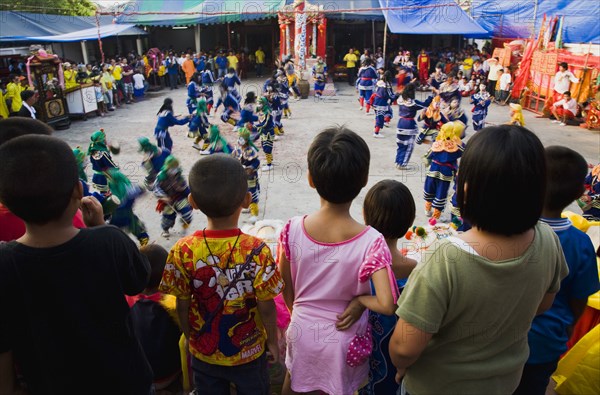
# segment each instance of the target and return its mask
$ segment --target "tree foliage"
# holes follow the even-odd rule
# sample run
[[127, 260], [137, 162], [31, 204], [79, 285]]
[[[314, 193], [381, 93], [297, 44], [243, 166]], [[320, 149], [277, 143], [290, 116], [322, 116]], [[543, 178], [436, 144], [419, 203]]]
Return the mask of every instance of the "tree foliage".
[[6, 0], [0, 0], [3, 3], [2, 8], [3, 11], [19, 11], [35, 13], [66, 15], [85, 16], [94, 15], [96, 7], [90, 0]]

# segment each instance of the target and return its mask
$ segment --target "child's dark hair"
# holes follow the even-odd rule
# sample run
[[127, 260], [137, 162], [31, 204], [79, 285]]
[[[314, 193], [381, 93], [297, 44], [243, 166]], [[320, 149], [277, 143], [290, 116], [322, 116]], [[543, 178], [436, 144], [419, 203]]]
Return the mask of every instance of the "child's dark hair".
[[28, 90], [25, 90], [20, 93], [21, 99], [24, 103], [26, 101], [35, 95], [35, 91], [27, 89]]
[[150, 264], [151, 271], [149, 280], [146, 288], [149, 289], [157, 288], [160, 284], [162, 276], [168, 255], [168, 253], [162, 246], [155, 244], [150, 244], [140, 248], [140, 252], [147, 257]]
[[416, 88], [414, 84], [408, 84], [403, 90], [401, 94], [403, 100], [414, 99], [415, 99], [416, 93]]
[[173, 112], [173, 100], [170, 98], [165, 98], [163, 104], [159, 110], [157, 114], [157, 115], [166, 110]]
[[583, 194], [584, 190], [584, 183], [588, 170], [587, 162], [580, 154], [569, 148], [562, 146], [550, 146], [545, 149], [545, 153], [547, 170], [547, 186], [544, 207], [548, 210], [562, 210]]
[[42, 225], [60, 218], [67, 208], [75, 188], [79, 181], [77, 164], [71, 149], [64, 141], [54, 137], [38, 135], [26, 135], [11, 140], [0, 146], [0, 156], [2, 163], [0, 170], [0, 201], [13, 213], [28, 223]]
[[197, 161], [193, 166], [189, 175], [189, 184], [192, 197], [197, 206], [207, 217], [214, 218], [220, 218], [232, 215], [237, 209], [241, 207], [247, 192], [247, 176], [243, 167], [240, 162], [229, 156], [222, 154], [214, 154]]
[[37, 135], [51, 135], [53, 131], [51, 127], [41, 121], [30, 118], [22, 117], [11, 117], [7, 119], [0, 119], [0, 145], [14, 138], [26, 135], [34, 134]]
[[462, 216], [470, 223], [481, 230], [508, 236], [522, 233], [534, 227], [542, 212], [546, 186], [546, 166], [543, 145], [534, 133], [523, 127], [512, 125], [502, 125], [484, 128], [470, 139], [461, 160], [457, 183], [457, 200]]
[[364, 201], [363, 208], [365, 223], [371, 226], [381, 233], [387, 239], [398, 239], [403, 237], [415, 220], [416, 212], [415, 202], [409, 189], [403, 184], [394, 180], [382, 180], [373, 186], [368, 192]]
[[324, 130], [316, 136], [308, 151], [308, 167], [314, 186], [321, 197], [330, 203], [339, 204], [351, 202], [359, 193], [362, 188], [367, 184], [370, 160], [370, 152], [367, 144], [359, 135], [343, 126], [336, 126]]

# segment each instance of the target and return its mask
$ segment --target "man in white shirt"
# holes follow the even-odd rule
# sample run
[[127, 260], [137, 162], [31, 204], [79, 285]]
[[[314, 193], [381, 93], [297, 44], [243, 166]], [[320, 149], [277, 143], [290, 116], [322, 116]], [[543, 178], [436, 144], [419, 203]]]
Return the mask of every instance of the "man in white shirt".
[[551, 122], [558, 123], [562, 126], [566, 126], [567, 120], [572, 119], [576, 116], [578, 109], [578, 105], [576, 101], [571, 96], [570, 91], [564, 92], [562, 100], [560, 100], [554, 103], [551, 110], [552, 113], [556, 119]]
[[579, 82], [579, 79], [574, 76], [568, 69], [568, 65], [565, 61], [559, 64], [559, 70], [556, 74], [554, 78], [554, 101], [558, 101], [562, 97], [565, 92], [570, 91], [570, 84]]
[[493, 98], [497, 94], [496, 90], [496, 86], [498, 79], [498, 74], [499, 70], [504, 68], [500, 62], [498, 57], [493, 58], [488, 59], [484, 62], [487, 66], [489, 71], [487, 81], [487, 89], [490, 94]]
[[499, 79], [499, 83], [500, 93], [498, 97], [498, 101], [502, 104], [506, 104], [506, 102], [510, 93], [510, 87], [512, 80], [510, 69], [508, 66], [505, 70], [501, 69], [498, 73], [503, 72]]

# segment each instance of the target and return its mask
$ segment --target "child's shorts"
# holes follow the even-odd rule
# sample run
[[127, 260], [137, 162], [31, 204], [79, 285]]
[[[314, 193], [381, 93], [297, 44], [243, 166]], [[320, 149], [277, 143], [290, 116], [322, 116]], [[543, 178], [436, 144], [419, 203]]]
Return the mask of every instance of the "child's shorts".
[[267, 356], [265, 351], [258, 359], [243, 365], [235, 366], [222, 366], [210, 364], [202, 361], [196, 358], [192, 357], [192, 368], [194, 375], [194, 386], [197, 391], [204, 395], [212, 395], [229, 394], [231, 382], [235, 385], [239, 393], [262, 395], [270, 395], [270, 385], [269, 376], [267, 368]]

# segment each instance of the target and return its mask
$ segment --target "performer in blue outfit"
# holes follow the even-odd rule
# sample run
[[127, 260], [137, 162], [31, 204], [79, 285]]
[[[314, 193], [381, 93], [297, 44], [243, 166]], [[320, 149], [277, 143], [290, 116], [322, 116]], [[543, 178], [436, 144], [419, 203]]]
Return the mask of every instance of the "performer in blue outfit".
[[425, 103], [429, 106], [419, 115], [418, 119], [424, 123], [423, 127], [416, 139], [416, 144], [422, 144], [429, 136], [434, 142], [439, 130], [446, 120], [441, 111], [441, 99], [439, 95], [434, 96], [429, 96]]
[[211, 125], [209, 132], [209, 145], [207, 149], [200, 152], [201, 155], [210, 155], [216, 153], [221, 153], [230, 154], [233, 150], [225, 138], [220, 135], [220, 131], [218, 125]]
[[166, 159], [170, 154], [169, 150], [160, 148], [151, 143], [149, 139], [145, 137], [138, 138], [139, 152], [143, 152], [144, 156], [142, 163], [142, 167], [146, 170], [147, 174], [144, 180], [144, 185], [149, 191], [153, 190], [156, 178], [162, 167]]
[[192, 222], [193, 214], [192, 208], [188, 200], [188, 196], [190, 192], [188, 185], [182, 174], [182, 170], [178, 161], [174, 156], [170, 155], [166, 159], [162, 168], [157, 177], [154, 192], [155, 196], [159, 199], [157, 210], [162, 214], [161, 227], [163, 231], [161, 235], [166, 238], [170, 237], [169, 230], [174, 227], [177, 215], [179, 214], [182, 224], [183, 229], [187, 229]]
[[241, 81], [238, 76], [234, 68], [229, 68], [228, 72], [223, 79], [223, 84], [226, 85], [229, 92], [233, 97], [235, 97], [238, 102], [241, 102], [242, 98], [240, 94], [237, 89], [237, 85], [241, 85]]
[[399, 111], [399, 119], [397, 127], [396, 141], [397, 143], [396, 168], [402, 170], [407, 169], [414, 147], [415, 142], [418, 132], [418, 127], [416, 121], [417, 112], [425, 107], [425, 103], [415, 100], [415, 85], [409, 84], [403, 90], [401, 97], [398, 101]]
[[480, 84], [479, 88], [479, 92], [475, 93], [471, 98], [471, 104], [474, 104], [473, 110], [472, 121], [474, 130], [478, 131], [485, 127], [485, 120], [487, 116], [489, 106], [491, 102], [491, 95], [487, 91], [486, 84]]
[[284, 75], [278, 77], [278, 96], [280, 100], [282, 112], [282, 116], [286, 118], [291, 118], [292, 113], [289, 104], [290, 88], [288, 78]]
[[228, 91], [227, 85], [221, 83], [220, 88], [220, 97], [216, 104], [215, 109], [219, 108], [222, 103], [224, 107], [224, 110], [221, 116], [221, 120], [225, 123], [228, 123], [234, 126], [237, 124], [238, 120], [232, 117], [233, 114], [240, 111], [240, 104], [239, 102], [232, 93]]
[[200, 95], [200, 88], [198, 84], [199, 73], [195, 72], [192, 76], [189, 83], [187, 88], [188, 96], [186, 101], [186, 105], [190, 114], [193, 114], [195, 112], [197, 99]]
[[376, 114], [375, 121], [375, 125], [373, 137], [378, 138], [383, 138], [384, 136], [380, 131], [384, 126], [384, 122], [389, 122], [390, 118], [389, 112], [391, 104], [397, 99], [397, 96], [391, 92], [384, 80], [379, 80], [376, 84], [376, 89], [369, 99], [367, 106], [367, 114], [372, 106]]
[[258, 121], [259, 117], [255, 114], [256, 110], [256, 95], [252, 90], [246, 94], [246, 97], [240, 115], [240, 119], [236, 125], [236, 130], [244, 127], [251, 131], [252, 131], [254, 123]]
[[191, 120], [191, 116], [183, 118], [176, 118], [173, 114], [173, 100], [169, 98], [166, 98], [163, 103], [157, 114], [158, 118], [154, 133], [157, 143], [160, 148], [166, 149], [172, 152], [173, 142], [169, 133], [168, 128], [175, 125], [185, 125]]
[[259, 153], [258, 148], [253, 144], [250, 131], [244, 127], [239, 130], [239, 136], [237, 145], [232, 154], [235, 158], [239, 160], [246, 171], [248, 176], [248, 192], [250, 192], [252, 196], [252, 201], [249, 207], [251, 215], [248, 222], [254, 223], [258, 220], [259, 210], [259, 205], [260, 187], [258, 175], [258, 170], [260, 166]]
[[377, 80], [378, 76], [377, 71], [373, 66], [373, 62], [370, 58], [366, 58], [364, 62], [362, 67], [358, 70], [358, 77], [356, 83], [356, 87], [359, 91], [360, 110], [364, 110], [365, 101], [369, 101], [373, 93]]
[[275, 82], [267, 87], [267, 92], [266, 96], [268, 100], [268, 105], [269, 105], [274, 125], [275, 139], [279, 136], [285, 133], [283, 126], [282, 119], [282, 105], [280, 95], [279, 93], [280, 89], [279, 83]]
[[326, 63], [324, 63], [323, 58], [319, 56], [317, 59], [317, 63], [313, 66], [312, 73], [314, 80], [314, 93], [316, 98], [322, 97], [326, 84], [328, 72]]
[[454, 180], [458, 167], [458, 159], [461, 157], [464, 150], [464, 145], [459, 137], [465, 125], [459, 122], [450, 122], [443, 125], [435, 141], [425, 158], [430, 162], [430, 167], [427, 173], [424, 188], [425, 211], [427, 216], [439, 219], [446, 205], [450, 185]]
[[462, 132], [463, 133], [459, 136], [462, 140], [466, 135], [466, 128], [468, 128], [468, 119], [464, 111], [460, 106], [460, 102], [457, 98], [453, 98], [450, 103], [449, 107], [447, 107], [445, 111], [441, 112], [444, 118], [444, 123], [447, 122], [459, 121], [466, 126], [465, 127]]
[[201, 80], [202, 84], [200, 90], [200, 94], [206, 98], [207, 108], [207, 112], [209, 116], [211, 111], [214, 105], [213, 87], [215, 80], [213, 72], [208, 68], [202, 72], [201, 76]]
[[112, 215], [109, 221], [110, 224], [130, 233], [134, 235], [138, 240], [141, 246], [147, 245], [149, 241], [149, 237], [144, 224], [133, 212], [133, 207], [136, 199], [143, 194], [143, 190], [139, 186], [132, 184], [128, 178], [115, 168], [111, 168], [108, 172], [109, 187], [112, 194], [119, 199], [120, 204]]
[[[189, 138], [194, 138], [195, 140], [192, 146], [195, 149], [203, 151], [208, 148], [208, 130], [210, 126], [210, 123], [208, 119], [208, 112], [206, 99], [203, 96], [198, 99], [196, 111], [188, 127], [189, 128], [188, 135]], [[204, 144], [201, 148], [200, 141], [204, 140]]]
[[100, 129], [91, 135], [91, 141], [87, 153], [90, 157], [90, 162], [92, 166], [93, 173], [92, 180], [92, 186], [99, 192], [104, 195], [109, 195], [110, 193], [107, 177], [109, 168], [119, 168], [114, 162], [108, 148], [106, 141], [106, 136], [104, 130]]
[[275, 128], [274, 119], [267, 97], [260, 97], [259, 109], [261, 116], [260, 123], [256, 125], [258, 131], [260, 135], [262, 148], [265, 154], [267, 164], [261, 168], [264, 171], [270, 171], [273, 167], [272, 163], [273, 161], [273, 149], [275, 137]]

